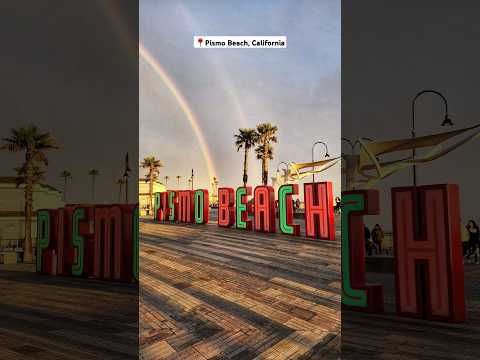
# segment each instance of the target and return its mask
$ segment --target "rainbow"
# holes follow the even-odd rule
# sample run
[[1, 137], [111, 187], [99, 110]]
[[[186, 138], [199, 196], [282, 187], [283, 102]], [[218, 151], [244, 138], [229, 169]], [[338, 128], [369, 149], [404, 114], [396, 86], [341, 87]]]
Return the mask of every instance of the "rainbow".
[[139, 45], [139, 54], [142, 59], [145, 60], [160, 78], [174, 97], [185, 115], [190, 124], [199, 143], [200, 147], [205, 159], [209, 175], [211, 179], [216, 173], [211, 154], [204, 136], [200, 128], [198, 120], [188, 103], [174, 82], [161, 65], [144, 46], [141, 42]]
[[[119, 38], [130, 55], [136, 57], [137, 53], [155, 72], [166, 86], [177, 102], [191, 126], [199, 144], [205, 161], [210, 179], [217, 175], [209, 147], [201, 130], [198, 119], [185, 98], [178, 88], [175, 83], [158, 61], [145, 47], [141, 42], [137, 44], [126, 23], [113, 0], [108, 0], [103, 3], [103, 11], [111, 25], [117, 33]], [[136, 50], [138, 44], [138, 54]]]

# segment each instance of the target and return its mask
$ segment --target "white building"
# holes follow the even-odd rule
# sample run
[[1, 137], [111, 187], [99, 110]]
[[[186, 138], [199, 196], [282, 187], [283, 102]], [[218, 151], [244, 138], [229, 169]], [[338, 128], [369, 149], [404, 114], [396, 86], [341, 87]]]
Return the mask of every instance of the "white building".
[[[144, 178], [140, 178], [138, 183], [139, 189], [138, 187], [139, 197], [139, 210], [140, 216], [153, 216], [153, 213], [150, 207], [149, 193], [150, 187], [149, 181]], [[152, 200], [152, 204], [154, 204], [154, 194], [157, 192], [163, 192], [167, 190], [165, 185], [158, 181], [154, 181], [153, 185]]]
[[[15, 262], [18, 253], [23, 252], [24, 230], [24, 214], [24, 185], [16, 186], [16, 177], [0, 177], [0, 263]], [[34, 249], [35, 248], [36, 232], [36, 211], [39, 209], [52, 208], [59, 208], [64, 206], [62, 196], [62, 192], [46, 184], [38, 184], [34, 185], [33, 198], [32, 237]]]

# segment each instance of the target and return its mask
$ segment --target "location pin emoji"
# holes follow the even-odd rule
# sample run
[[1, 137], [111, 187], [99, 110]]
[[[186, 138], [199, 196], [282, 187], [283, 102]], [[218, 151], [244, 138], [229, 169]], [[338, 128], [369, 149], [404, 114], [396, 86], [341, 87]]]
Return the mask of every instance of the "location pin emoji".
[[201, 46], [202, 42], [203, 42], [203, 38], [199, 37], [197, 40], [200, 46]]

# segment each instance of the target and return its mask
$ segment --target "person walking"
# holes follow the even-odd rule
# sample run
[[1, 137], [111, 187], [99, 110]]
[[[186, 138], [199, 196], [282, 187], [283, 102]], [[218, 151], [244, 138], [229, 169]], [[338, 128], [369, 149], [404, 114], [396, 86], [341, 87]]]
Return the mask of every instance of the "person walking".
[[468, 243], [468, 247], [467, 260], [470, 260], [471, 255], [474, 255], [474, 258], [475, 264], [479, 264], [479, 255], [480, 237], [479, 228], [475, 221], [471, 220], [467, 223], [466, 227], [469, 235]]
[[382, 252], [382, 244], [384, 236], [384, 233], [382, 229], [379, 224], [376, 224], [374, 227], [373, 231], [372, 229], [372, 239], [375, 246], [377, 250], [377, 254], [381, 254]]

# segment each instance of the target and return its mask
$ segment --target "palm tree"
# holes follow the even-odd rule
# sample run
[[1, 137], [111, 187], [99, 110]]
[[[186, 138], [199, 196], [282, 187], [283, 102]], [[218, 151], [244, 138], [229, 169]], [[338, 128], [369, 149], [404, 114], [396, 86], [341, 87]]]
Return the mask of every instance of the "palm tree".
[[94, 169], [91, 169], [88, 174], [92, 177], [92, 184], [91, 193], [92, 203], [95, 202], [95, 177], [99, 175], [100, 174], [98, 170]]
[[64, 170], [60, 175], [60, 177], [64, 179], [64, 184], [63, 199], [64, 203], [66, 202], [67, 186], [67, 181], [72, 178], [72, 175], [70, 171], [66, 170]]
[[258, 145], [256, 149], [257, 159], [262, 159], [262, 181], [263, 185], [268, 185], [268, 161], [273, 159], [273, 147], [269, 144], [273, 143], [277, 143], [277, 135], [278, 127], [269, 123], [262, 123], [257, 126], [258, 137], [257, 142]]
[[169, 176], [165, 176], [164, 178], [165, 182], [165, 187], [167, 187], [169, 178]]
[[243, 176], [243, 184], [245, 188], [248, 180], [248, 173], [247, 175], [248, 165], [248, 153], [251, 148], [257, 143], [258, 139], [258, 134], [255, 129], [247, 128], [240, 128], [238, 134], [234, 135], [235, 140], [235, 144], [237, 148], [237, 152], [242, 148], [244, 148]]
[[149, 204], [151, 211], [153, 208], [153, 186], [154, 182], [158, 177], [160, 172], [160, 168], [164, 166], [161, 161], [157, 159], [153, 156], [149, 156], [144, 158], [143, 162], [141, 163], [141, 167], [148, 170], [145, 180], [149, 182]]
[[121, 201], [123, 192], [122, 189], [123, 191], [123, 186], [125, 182], [122, 178], [121, 178], [117, 180], [116, 184], [119, 185], [119, 204]]
[[177, 191], [180, 187], [180, 182], [181, 176], [179, 175], [176, 176], [177, 182]]
[[24, 254], [24, 263], [33, 263], [33, 252], [31, 231], [31, 227], [33, 211], [33, 186], [40, 178], [41, 169], [35, 163], [42, 163], [48, 167], [48, 160], [46, 155], [46, 151], [52, 149], [57, 149], [58, 147], [54, 139], [50, 133], [41, 133], [37, 127], [29, 124], [28, 126], [16, 128], [11, 130], [11, 136], [3, 139], [4, 143], [0, 148], [12, 152], [25, 151], [25, 160], [21, 168], [16, 169], [25, 185], [25, 231]]

